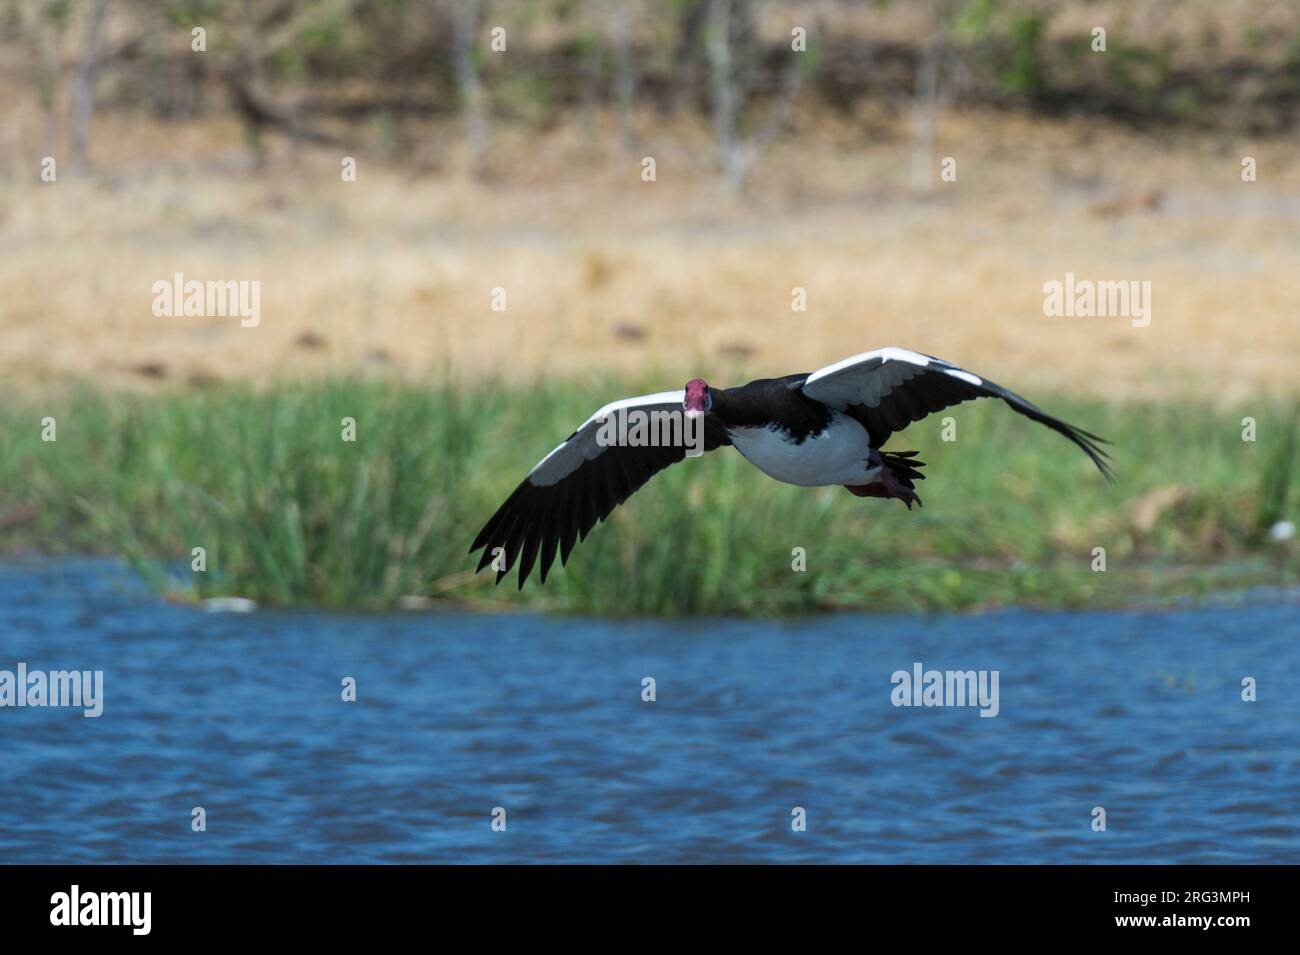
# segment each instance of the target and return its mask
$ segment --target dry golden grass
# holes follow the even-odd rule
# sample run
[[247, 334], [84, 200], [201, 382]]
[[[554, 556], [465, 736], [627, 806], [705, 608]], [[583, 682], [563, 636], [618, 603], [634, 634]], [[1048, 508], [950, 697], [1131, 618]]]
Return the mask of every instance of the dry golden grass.
[[[261, 170], [247, 162], [236, 126], [219, 122], [173, 129], [117, 116], [96, 121], [96, 175], [41, 184], [31, 159], [15, 165], [0, 198], [0, 381], [38, 393], [87, 377], [115, 387], [163, 387], [237, 378], [261, 381], [358, 369], [411, 376], [500, 373], [509, 381], [611, 370], [662, 373], [664, 387], [698, 374], [720, 384], [814, 368], [866, 348], [895, 343], [942, 355], [1027, 392], [1049, 389], [1128, 398], [1195, 395], [1233, 400], [1297, 392], [1300, 283], [1300, 172], [1289, 143], [1177, 139], [1077, 121], [1054, 124], [989, 114], [945, 116], [933, 154], [958, 158], [958, 182], [913, 192], [910, 142], [886, 117], [860, 116], [794, 130], [762, 160], [746, 197], [733, 200], [717, 188], [706, 131], [693, 126], [651, 127], [633, 156], [618, 153], [608, 123], [541, 134], [497, 129], [493, 142], [495, 176], [483, 184], [454, 173], [454, 151], [443, 151], [444, 171], [420, 173], [361, 154], [357, 183], [340, 181], [337, 151], [278, 147]], [[242, 329], [234, 318], [154, 318], [151, 285], [179, 271], [189, 278], [261, 280], [261, 325]], [[1152, 281], [1154, 315], [1146, 329], [1119, 318], [1046, 318], [1041, 287], [1069, 271], [1081, 278]], [[1240, 181], [1243, 155], [1258, 158], [1260, 182]], [[643, 153], [659, 161], [656, 183], [638, 178]], [[791, 311], [793, 286], [807, 288], [808, 312]], [[490, 310], [495, 286], [507, 289], [507, 312]]]

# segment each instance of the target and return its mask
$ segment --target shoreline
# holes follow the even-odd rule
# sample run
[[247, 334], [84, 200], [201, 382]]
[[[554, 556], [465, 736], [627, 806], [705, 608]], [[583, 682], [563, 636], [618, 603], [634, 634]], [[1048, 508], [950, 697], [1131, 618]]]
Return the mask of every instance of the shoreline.
[[[1045, 615], [1172, 613], [1254, 606], [1300, 606], [1300, 583], [1242, 583], [1239, 587], [1194, 594], [1171, 592], [1158, 597], [1151, 591], [1135, 592], [1131, 601], [1090, 606], [1031, 603], [975, 605], [956, 608], [879, 609], [833, 605], [805, 611], [773, 615], [703, 613], [679, 616], [669, 614], [595, 615], [575, 611], [549, 610], [528, 604], [481, 601], [465, 598], [442, 598], [411, 595], [390, 606], [334, 606], [310, 604], [264, 605], [251, 601], [252, 606], [236, 610], [221, 605], [225, 602], [249, 600], [235, 594], [223, 597], [197, 598], [175, 591], [154, 591], [127, 556], [113, 553], [87, 554], [0, 551], [0, 576], [8, 572], [39, 572], [64, 567], [91, 572], [107, 581], [130, 580], [140, 585], [141, 595], [169, 606], [187, 608], [197, 613], [316, 614], [378, 618], [394, 616], [463, 617], [532, 617], [552, 621], [589, 621], [607, 619], [627, 624], [650, 623], [676, 619], [690, 622], [764, 620], [780, 623], [802, 623], [830, 617], [857, 616], [880, 619], [937, 616], [975, 617], [1017, 613]], [[1202, 565], [1163, 566], [1173, 576], [1207, 570]], [[406, 602], [412, 598], [420, 604]]]

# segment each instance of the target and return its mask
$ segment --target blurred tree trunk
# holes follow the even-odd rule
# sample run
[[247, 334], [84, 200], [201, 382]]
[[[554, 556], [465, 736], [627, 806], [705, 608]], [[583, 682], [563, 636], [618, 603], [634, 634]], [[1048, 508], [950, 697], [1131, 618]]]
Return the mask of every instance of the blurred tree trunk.
[[927, 45], [918, 63], [911, 118], [912, 142], [912, 173], [913, 187], [920, 191], [927, 192], [934, 188], [935, 173], [933, 147], [938, 122], [940, 69], [942, 58], [942, 39], [936, 35]]
[[707, 32], [710, 9], [710, 0], [678, 0], [675, 26], [677, 41], [673, 57], [673, 76], [675, 81], [670, 88], [670, 110], [675, 112], [681, 108], [686, 93], [694, 91], [705, 85], [705, 78], [700, 71], [701, 54], [705, 52], [703, 40]]
[[626, 154], [630, 154], [635, 146], [632, 125], [632, 117], [637, 77], [633, 54], [634, 14], [630, 1], [612, 3], [610, 10], [610, 30], [616, 63], [614, 94], [618, 124], [618, 136], [620, 149]]
[[707, 44], [710, 64], [710, 87], [712, 92], [714, 136], [718, 147], [725, 181], [733, 190], [738, 189], [743, 179], [743, 168], [736, 138], [736, 106], [732, 72], [730, 32], [731, 22], [731, 0], [710, 0]]
[[62, 14], [64, 10], [55, 0], [32, 3], [24, 12], [24, 23], [30, 34], [36, 53], [36, 91], [42, 119], [42, 156], [56, 156], [59, 147], [60, 129], [58, 110], [58, 80], [60, 72], [59, 46], [63, 23]]
[[583, 43], [584, 51], [581, 57], [580, 110], [583, 139], [588, 142], [594, 141], [596, 133], [596, 115], [601, 103], [601, 88], [606, 66], [607, 52], [604, 48], [603, 37], [598, 29], [584, 30]]
[[947, 40], [951, 24], [952, 10], [948, 0], [935, 0], [933, 7], [934, 29], [918, 62], [911, 113], [912, 149], [912, 175], [913, 187], [920, 192], [928, 192], [934, 189], [937, 181], [938, 169], [935, 163], [934, 148], [940, 113], [947, 103], [948, 93], [943, 82], [948, 54]]
[[476, 41], [480, 20], [480, 0], [452, 0], [453, 22], [454, 70], [464, 118], [469, 171], [476, 176], [482, 175], [487, 147], [487, 123], [483, 92], [475, 59]]
[[798, 91], [802, 75], [797, 58], [793, 51], [774, 105], [764, 126], [747, 138], [738, 133], [738, 125], [743, 93], [733, 55], [733, 7], [740, 6], [743, 17], [740, 23], [747, 35], [752, 35], [753, 12], [747, 0], [710, 0], [707, 47], [710, 65], [710, 88], [712, 93], [714, 134], [718, 147], [724, 181], [731, 192], [737, 193], [742, 190], [756, 160], [776, 140]]
[[89, 23], [85, 50], [73, 92], [70, 156], [75, 168], [83, 167], [86, 162], [89, 148], [90, 124], [94, 109], [95, 87], [99, 66], [101, 39], [106, 14], [107, 0], [96, 0]]

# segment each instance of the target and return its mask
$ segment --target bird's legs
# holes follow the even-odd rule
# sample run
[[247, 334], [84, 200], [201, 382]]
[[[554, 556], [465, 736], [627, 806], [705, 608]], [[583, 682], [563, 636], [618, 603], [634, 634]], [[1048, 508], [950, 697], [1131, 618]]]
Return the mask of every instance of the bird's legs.
[[878, 451], [874, 448], [870, 450], [868, 459], [869, 469], [879, 468], [879, 475], [876, 481], [862, 485], [844, 485], [847, 490], [859, 497], [873, 497], [902, 500], [910, 510], [914, 501], [919, 507], [922, 501], [912, 488], [902, 485], [884, 463]]

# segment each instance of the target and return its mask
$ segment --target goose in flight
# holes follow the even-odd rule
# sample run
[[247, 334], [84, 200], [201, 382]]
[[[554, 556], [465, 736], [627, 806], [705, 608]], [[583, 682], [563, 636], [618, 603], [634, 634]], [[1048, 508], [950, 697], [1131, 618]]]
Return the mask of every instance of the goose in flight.
[[881, 450], [890, 435], [934, 412], [978, 397], [1000, 398], [1015, 411], [1058, 432], [1085, 452], [1107, 480], [1113, 480], [1102, 438], [1055, 418], [1010, 390], [937, 358], [895, 346], [858, 354], [814, 372], [754, 381], [736, 388], [712, 388], [700, 378], [688, 382], [684, 389], [624, 399], [604, 406], [540, 461], [481, 529], [469, 552], [484, 549], [477, 570], [493, 565], [499, 582], [517, 565], [520, 590], [538, 560], [543, 584], [557, 554], [565, 565], [575, 544], [658, 472], [682, 460], [730, 444], [763, 473], [781, 482], [808, 487], [841, 485], [856, 496], [901, 500], [910, 508], [921, 503], [913, 482], [923, 478], [915, 451], [889, 452]]

